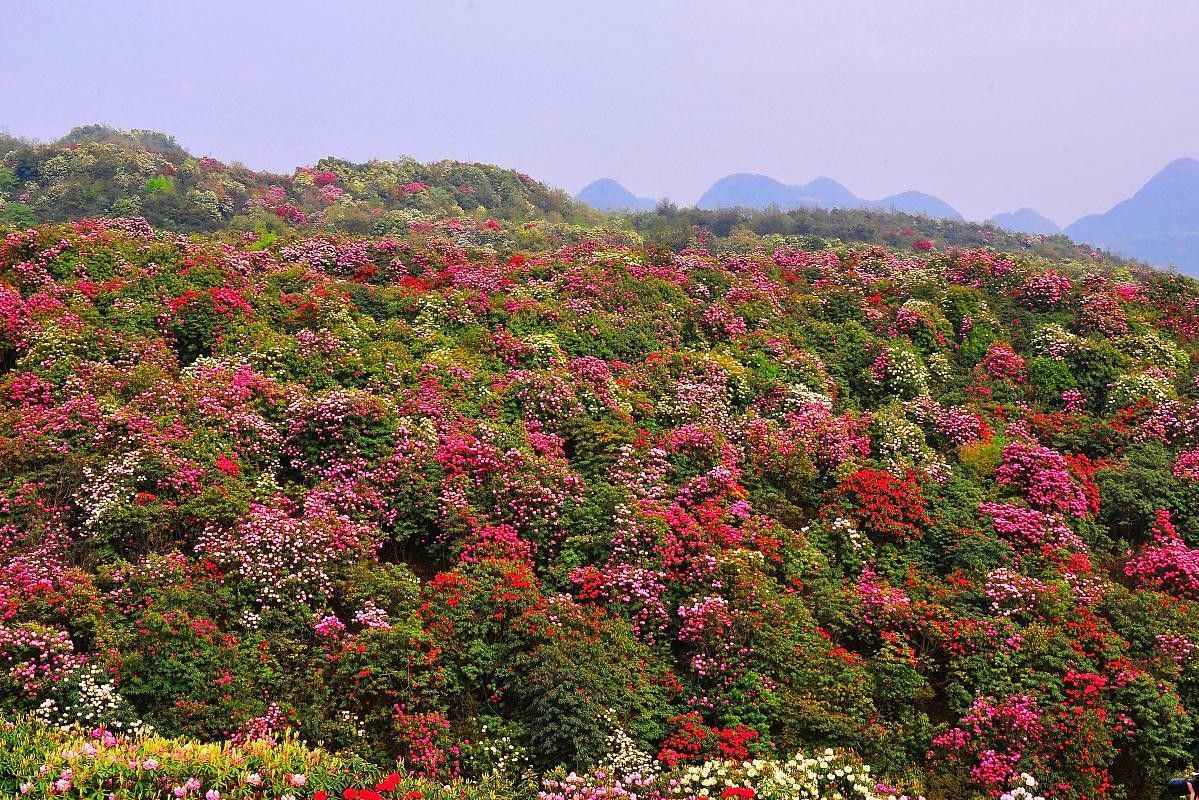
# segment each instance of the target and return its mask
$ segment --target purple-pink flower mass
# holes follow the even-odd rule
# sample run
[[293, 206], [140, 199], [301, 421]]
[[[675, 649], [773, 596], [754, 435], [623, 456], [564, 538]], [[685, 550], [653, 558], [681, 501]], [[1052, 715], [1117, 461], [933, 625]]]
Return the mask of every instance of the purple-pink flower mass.
[[[576, 198], [544, 182], [626, 158], [648, 178], [719, 167], [732, 153], [772, 160], [785, 140], [801, 170], [852, 160], [886, 184], [904, 152], [946, 191], [994, 191], [1010, 177], [1065, 209], [1082, 202], [1059, 173], [1014, 175], [1008, 146], [1034, 121], [1052, 161], [1075, 158], [1058, 143], [1143, 139], [1147, 158], [1189, 131], [1190, 107], [1148, 115], [1107, 68], [1141, 53], [1146, 69], [1169, 66], [1193, 27], [1185, 13], [1082, 8], [1068, 38], [1062, 9], [849, 4], [857, 11], [679, 2], [673, 30], [629, 5], [496, 9], [491, 3], [322, 7], [299, 0], [270, 19], [257, 4], [199, 21], [178, 8], [97, 8], [16, 4], [1, 27], [0, 104], [23, 134], [103, 106], [118, 126], [131, 114], [199, 141], [214, 131], [308, 165], [264, 170], [192, 151], [166, 133], [91, 123], [48, 142], [0, 132], [0, 798], [112, 800], [1153, 800], [1194, 772], [1199, 731], [1199, 281], [1091, 238], [970, 221], [916, 191], [867, 202], [828, 178], [797, 186], [738, 172], [691, 206], [636, 197], [610, 180]], [[1132, 197], [1183, 243], [1199, 235], [1188, 214], [1188, 165], [1162, 172], [1177, 202], [1148, 189]], [[1018, 61], [1053, 72], [1054, 97], [1024, 90], [1019, 114], [1006, 104]], [[1106, 75], [1102, 104], [1073, 105], [1063, 60], [1084, 43], [1082, 98]], [[382, 130], [417, 156], [373, 159]], [[718, 32], [687, 38], [725, 10]], [[308, 153], [314, 142], [358, 159]]]

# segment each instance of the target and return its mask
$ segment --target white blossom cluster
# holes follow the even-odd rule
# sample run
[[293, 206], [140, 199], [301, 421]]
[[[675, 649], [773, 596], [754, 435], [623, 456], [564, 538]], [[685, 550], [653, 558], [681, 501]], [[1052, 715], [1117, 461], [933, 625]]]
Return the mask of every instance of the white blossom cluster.
[[1005, 792], [1000, 796], [999, 800], [1046, 800], [1036, 793], [1037, 782], [1032, 776], [1027, 773], [1023, 773], [1019, 776], [1020, 784]]
[[917, 424], [909, 419], [902, 405], [895, 404], [878, 410], [872, 417], [870, 430], [872, 446], [876, 456], [881, 461], [887, 463], [889, 471], [899, 474], [911, 466], [920, 465], [928, 459], [929, 450], [924, 432]]
[[454, 323], [469, 325], [476, 321], [475, 315], [465, 306], [456, 307], [451, 310], [448, 302], [444, 296], [435, 294], [425, 295], [421, 302], [421, 307], [412, 324], [414, 330], [424, 336], [431, 336], [455, 326]]
[[1154, 331], [1143, 331], [1138, 333], [1119, 337], [1114, 343], [1117, 348], [1137, 361], [1145, 362], [1146, 366], [1155, 366], [1166, 369], [1185, 369], [1190, 363], [1190, 356], [1175, 344]]
[[908, 349], [893, 347], [881, 354], [871, 368], [871, 380], [885, 392], [901, 399], [908, 399], [927, 394], [929, 390], [929, 373], [918, 353]]
[[682, 771], [677, 780], [680, 795], [719, 798], [725, 789], [748, 786], [754, 789], [757, 800], [849, 800], [854, 797], [863, 800], [879, 800], [869, 767], [848, 762], [830, 748], [812, 756], [797, 755], [785, 761], [756, 759], [748, 762], [709, 761], [699, 765], [688, 766]]
[[820, 405], [831, 411], [833, 407], [833, 400], [826, 395], [803, 384], [791, 384], [786, 389], [786, 394], [783, 401], [783, 410], [796, 413], [810, 404], [815, 403]]
[[120, 693], [112, 682], [105, 680], [102, 669], [97, 665], [91, 665], [80, 670], [73, 676], [78, 699], [67, 705], [61, 705], [53, 699], [45, 699], [34, 713], [49, 724], [65, 729], [78, 725], [87, 727], [102, 726], [115, 732], [139, 733], [148, 734], [153, 732], [152, 727], [139, 719], [130, 705]]
[[640, 749], [637, 744], [618, 722], [614, 709], [606, 709], [603, 715], [603, 721], [612, 732], [605, 739], [605, 755], [598, 764], [599, 768], [617, 776], [636, 775], [644, 777], [654, 775], [660, 771], [661, 765], [652, 755]]
[[1174, 394], [1174, 389], [1170, 381], [1162, 375], [1147, 372], [1137, 375], [1121, 375], [1110, 387], [1107, 402], [1109, 409], [1117, 409], [1131, 405], [1144, 398], [1149, 399], [1153, 405], [1159, 405], [1170, 399]]
[[[830, 531], [844, 553], [847, 549], [865, 562], [870, 560], [873, 556], [873, 545], [868, 536], [861, 532], [850, 519], [838, 516], [831, 521]], [[810, 528], [804, 527], [801, 532], [807, 533]]]
[[1030, 344], [1032, 352], [1039, 356], [1045, 357], [1060, 361], [1070, 354], [1083, 347], [1083, 340], [1056, 323], [1051, 323], [1038, 326], [1032, 336]]
[[87, 467], [83, 470], [83, 479], [76, 493], [76, 499], [87, 515], [83, 525], [87, 530], [96, 530], [108, 510], [132, 502], [135, 484], [145, 479], [143, 475], [138, 474], [142, 463], [141, 451], [131, 451], [109, 461], [103, 469]]
[[30, 335], [30, 347], [17, 364], [21, 369], [32, 369], [49, 370], [63, 362], [74, 362], [87, 345], [77, 338], [69, 338], [68, 334], [56, 326], [43, 326], [32, 331]]
[[[533, 783], [535, 779], [535, 774], [527, 751], [512, 741], [509, 735], [487, 738], [482, 744], [482, 751], [477, 755], [486, 765], [483, 778], [504, 779]], [[483, 725], [481, 732], [486, 736], [488, 732], [487, 726]]]
[[366, 738], [366, 733], [365, 724], [362, 719], [349, 710], [341, 710], [338, 715], [346, 726], [354, 731], [355, 735], [361, 738]]

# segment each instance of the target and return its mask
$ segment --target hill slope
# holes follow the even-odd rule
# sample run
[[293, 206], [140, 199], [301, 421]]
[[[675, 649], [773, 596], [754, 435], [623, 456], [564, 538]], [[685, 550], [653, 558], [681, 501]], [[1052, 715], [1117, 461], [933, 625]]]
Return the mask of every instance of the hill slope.
[[[489, 165], [446, 161], [423, 165], [410, 159], [360, 164], [329, 157], [284, 177], [188, 153], [169, 135], [146, 130], [123, 131], [97, 125], [77, 128], [54, 144], [40, 145], [0, 136], [0, 223], [28, 227], [43, 222], [106, 216], [141, 216], [157, 227], [183, 232], [261, 232], [288, 237], [319, 232], [360, 234], [399, 232], [418, 222], [463, 216], [527, 222], [630, 225], [653, 242], [678, 250], [691, 245], [697, 225], [723, 238], [737, 227], [760, 234], [802, 235], [821, 239], [903, 246], [992, 246], [998, 250], [1061, 257], [1092, 253], [1064, 239], [1030, 241], [987, 226], [962, 221], [955, 211], [929, 196], [911, 192], [873, 202], [863, 201], [834, 180], [821, 178], [791, 188], [764, 176], [730, 175], [703, 204], [721, 208], [680, 210], [668, 203], [660, 210], [648, 198], [636, 198], [614, 181], [600, 180], [588, 187], [586, 205], [522, 173]], [[631, 206], [606, 216], [598, 207]], [[789, 208], [782, 217], [765, 207]], [[755, 213], [746, 210], [755, 204], [764, 207]]]
[[95, 216], [143, 216], [153, 224], [186, 232], [213, 232], [229, 226], [251, 227], [266, 224], [317, 225], [360, 234], [407, 224], [409, 214], [469, 214], [477, 211], [501, 219], [573, 219], [576, 209], [568, 196], [523, 174], [489, 165], [446, 161], [425, 165], [410, 159], [359, 164], [331, 157], [311, 167], [299, 167], [291, 176], [276, 175], [189, 154], [165, 134], [147, 131], [119, 131], [99, 125], [76, 129], [53, 145], [32, 145], [12, 140], [0, 152], [0, 222], [22, 225]]
[[[812, 787], [809, 797], [997, 797], [1032, 776], [1059, 798], [1157, 797], [1160, 780], [1192, 758], [1199, 699], [1191, 652], [1199, 640], [1199, 388], [1199, 290], [1191, 280], [1093, 258], [1049, 260], [985, 249], [888, 250], [737, 231], [672, 252], [628, 230], [432, 219], [373, 238], [339, 235], [180, 237], [129, 218], [6, 230], [0, 240], [0, 560], [0, 699], [20, 723], [0, 722], [0, 793], [158, 796], [164, 786], [239, 800], [319, 791], [359, 798], [627, 797], [629, 789], [672, 800], [731, 799], [781, 797], [780, 783]], [[158, 735], [225, 743], [210, 750], [126, 734], [149, 725]]]

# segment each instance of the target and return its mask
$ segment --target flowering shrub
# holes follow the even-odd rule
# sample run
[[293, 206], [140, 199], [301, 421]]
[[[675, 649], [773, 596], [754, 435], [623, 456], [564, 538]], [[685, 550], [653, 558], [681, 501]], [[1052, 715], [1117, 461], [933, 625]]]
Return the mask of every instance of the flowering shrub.
[[848, 476], [837, 489], [837, 494], [851, 506], [854, 519], [861, 529], [876, 536], [902, 541], [917, 539], [932, 522], [926, 511], [923, 495], [911, 472], [901, 481], [886, 471], [863, 469]]
[[1041, 711], [1034, 698], [1028, 695], [1018, 695], [1000, 700], [980, 698], [974, 702], [957, 727], [934, 739], [934, 746], [942, 748], [950, 760], [974, 762], [968, 766], [975, 781], [991, 790], [1001, 790], [1026, 773], [1019, 769], [1027, 757], [1025, 751], [1041, 747], [1047, 732]]
[[1096, 331], [1110, 338], [1128, 333], [1128, 322], [1123, 309], [1116, 300], [1106, 294], [1093, 294], [1081, 298], [1078, 315], [1078, 327], [1084, 331]]
[[879, 353], [871, 364], [869, 370], [870, 378], [884, 391], [906, 399], [927, 393], [928, 388], [928, 371], [917, 353], [901, 349], [888, 349]]
[[167, 796], [227, 800], [269, 798], [331, 796], [355, 774], [370, 769], [364, 762], [305, 747], [292, 739], [277, 743], [260, 739], [240, 746], [222, 746], [145, 736], [125, 737], [101, 728], [63, 733], [20, 720], [0, 723], [0, 742], [8, 754], [20, 753], [30, 769], [0, 772], [0, 789], [9, 797], [47, 798], [69, 796], [102, 797], [112, 796], [140, 800]]
[[1017, 548], [1047, 555], [1061, 549], [1084, 551], [1085, 546], [1075, 533], [1065, 524], [1061, 517], [1012, 504], [996, 503], [985, 503], [980, 505], [979, 512], [990, 519], [997, 533]]
[[270, 504], [253, 504], [246, 519], [229, 532], [210, 525], [200, 536], [197, 548], [215, 563], [234, 573], [257, 592], [255, 603], [280, 605], [290, 602], [302, 604], [318, 603], [333, 595], [334, 571], [348, 561], [369, 554], [376, 544], [375, 532], [324, 506], [297, 510], [283, 498], [274, 498]]
[[[265, 181], [240, 167], [148, 155], [128, 186], [171, 187], [138, 194], [143, 207], [205, 191], [204, 220], [245, 213], [254, 229], [182, 238], [136, 220], [95, 219], [4, 232], [0, 252], [0, 694], [5, 718], [0, 794], [42, 797], [341, 798], [624, 797], [635, 800], [873, 797], [1132, 798], [1188, 762], [1199, 695], [1190, 666], [1199, 633], [1194, 537], [1199, 516], [1199, 415], [1191, 364], [1199, 352], [1199, 300], [1191, 283], [1135, 267], [1060, 259], [957, 246], [927, 233], [892, 231], [899, 248], [758, 240], [747, 226], [726, 237], [688, 226], [677, 253], [628, 228], [584, 228], [534, 217], [536, 208], [569, 212], [547, 189], [514, 173], [466, 165], [326, 163]], [[89, 144], [80, 157], [112, 155]]]
[[1051, 270], [1030, 275], [1017, 293], [1022, 303], [1030, 308], [1041, 310], [1048, 310], [1057, 308], [1070, 293], [1074, 287], [1068, 277]]
[[1144, 584], [1188, 598], [1199, 589], [1199, 551], [1187, 546], [1172, 523], [1170, 513], [1164, 509], [1157, 513], [1156, 523], [1151, 533], [1151, 542], [1125, 564], [1124, 574]]
[[861, 798], [865, 800], [877, 800], [894, 794], [872, 777], [869, 768], [829, 749], [811, 756], [799, 754], [785, 760], [717, 760], [662, 773], [613, 773], [602, 769], [582, 776], [574, 773], [544, 780], [537, 800], [579, 800], [590, 797], [611, 797], [632, 799], [638, 796], [669, 798], [676, 800], [699, 798], [720, 798], [724, 800], [782, 800], [788, 798], [819, 800], [826, 798]]
[[1003, 379], [1018, 380], [1023, 377], [1026, 364], [1024, 359], [1013, 351], [1009, 345], [996, 343], [989, 348], [979, 367], [986, 376], [996, 379]]
[[1045, 512], [1056, 512], [1075, 517], [1084, 516], [1092, 510], [1082, 487], [1075, 483], [1070, 473], [1066, 459], [1060, 454], [1050, 449], [1021, 442], [1014, 442], [1004, 447], [1002, 455], [1003, 462], [995, 474], [998, 484], [1016, 487], [1024, 491], [1027, 500], [1032, 507]]

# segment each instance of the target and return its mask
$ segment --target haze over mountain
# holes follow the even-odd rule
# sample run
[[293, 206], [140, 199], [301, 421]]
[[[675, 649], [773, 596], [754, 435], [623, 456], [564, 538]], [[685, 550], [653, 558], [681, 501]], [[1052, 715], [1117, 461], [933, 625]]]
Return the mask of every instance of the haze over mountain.
[[859, 197], [840, 183], [830, 178], [820, 177], [802, 185], [787, 185], [769, 176], [747, 173], [737, 173], [718, 180], [700, 197], [696, 205], [702, 209], [732, 208], [736, 207], [760, 209], [775, 205], [784, 210], [801, 207], [836, 208], [869, 208], [952, 219], [963, 219], [957, 211], [940, 199], [920, 192], [909, 191], [871, 201]]
[[[356, 163], [332, 156], [283, 174], [260, 172], [187, 151], [171, 134], [142, 129], [125, 130], [87, 124], [45, 145], [0, 135], [0, 224], [25, 229], [41, 224], [107, 216], [142, 216], [154, 227], [185, 233], [209, 233], [228, 228], [240, 230], [355, 232], [407, 227], [415, 214], [434, 217], [484, 214], [499, 223], [542, 219], [559, 224], [594, 224], [602, 212], [528, 175], [488, 164], [447, 161], [423, 164], [412, 159]], [[778, 214], [748, 208], [708, 210], [676, 206], [662, 214], [641, 212], [629, 224], [647, 241], [676, 250], [688, 247], [697, 225], [725, 237], [736, 227], [757, 234], [796, 235], [895, 247], [933, 241], [939, 247], [991, 247], [1000, 252], [1032, 253], [1053, 259], [1075, 256], [1075, 246], [1063, 237], [1037, 241], [973, 222], [928, 216], [899, 218], [888, 213], [890, 207], [936, 213], [936, 198], [910, 193], [854, 207], [818, 208], [813, 201]], [[596, 205], [658, 207], [649, 198], [638, 198], [615, 181], [606, 178], [579, 193]], [[819, 179], [806, 185], [802, 196], [848, 206], [857, 199], [835, 180]]]
[[[1084, 216], [1064, 229], [1048, 217], [1029, 207], [994, 215], [989, 222], [999, 228], [1017, 233], [1053, 236], [1064, 233], [1076, 241], [1163, 267], [1172, 265], [1190, 274], [1199, 274], [1199, 159], [1181, 158], [1169, 163], [1130, 198], [1120, 202], [1105, 213]], [[933, 219], [964, 219], [956, 209], [935, 196], [911, 190], [876, 200], [862, 199], [836, 180], [823, 176], [801, 185], [789, 185], [763, 174], [735, 173], [715, 181], [696, 202], [695, 207], [702, 210], [735, 208], [764, 209], [775, 206], [784, 211], [798, 208], [841, 209], [869, 209], [927, 216]], [[576, 198], [600, 210], [651, 210], [656, 205], [651, 199], [639, 198], [612, 179], [601, 179], [585, 187]]]
[[610, 178], [601, 178], [587, 185], [575, 195], [575, 199], [603, 211], [635, 210], [653, 210], [658, 202], [651, 198], [638, 197], [617, 181]]
[[[0, 137], [0, 222], [21, 226], [107, 214], [144, 216], [154, 225], [189, 232], [214, 230], [267, 201], [274, 216], [292, 215], [303, 225], [310, 216], [334, 227], [357, 229], [374, 224], [375, 216], [403, 209], [456, 213], [481, 208], [498, 219], [519, 219], [531, 215], [564, 220], [603, 211], [654, 211], [657, 201], [637, 196], [611, 178], [596, 180], [579, 192], [577, 205], [563, 192], [513, 170], [450, 161], [422, 164], [411, 159], [357, 164], [333, 157], [296, 170], [291, 177], [257, 172], [209, 158], [196, 158], [166, 134], [145, 130], [122, 131], [101, 125], [80, 126], [52, 144], [37, 145], [10, 137]], [[1064, 231], [1072, 240], [1162, 267], [1171, 266], [1199, 275], [1199, 161], [1184, 157], [1168, 164], [1134, 195], [1105, 213], [1083, 217]], [[865, 211], [896, 212], [925, 217], [933, 229], [926, 236], [947, 236], [944, 221], [964, 222], [956, 210], [932, 195], [911, 191], [873, 200], [863, 199], [827, 176], [791, 187], [765, 175], [739, 173], [720, 179], [697, 201], [695, 212], [740, 208], [743, 214], [775, 206], [785, 211], [846, 215]], [[1029, 208], [993, 216], [992, 224], [1014, 234], [1063, 234], [1054, 222]], [[849, 223], [843, 216], [819, 222], [829, 237], [845, 238]], [[268, 189], [283, 182], [293, 185], [286, 202], [270, 200]], [[967, 229], [983, 230], [969, 222], [953, 239], [974, 241]], [[137, 181], [118, 181], [111, 176], [137, 173]], [[317, 183], [316, 174], [324, 183], [338, 177], [332, 190]], [[382, 170], [390, 183], [376, 185]], [[74, 166], [64, 172], [58, 164], [69, 162]]]
[[880, 210], [897, 212], [939, 218], [961, 220], [962, 216], [959, 212], [947, 203], [934, 196], [916, 191], [908, 191], [888, 196], [879, 200], [866, 202], [864, 207]]
[[996, 226], [1011, 231], [1030, 234], [1055, 235], [1062, 232], [1060, 227], [1051, 219], [1028, 207], [1024, 207], [1014, 212], [999, 213], [990, 218], [990, 222]]
[[1199, 272], [1199, 161], [1192, 158], [1180, 158], [1167, 165], [1130, 198], [1121, 202], [1105, 213], [1085, 216], [1067, 227], [1064, 231], [1073, 239], [1162, 266], [1172, 264], [1189, 273]]

